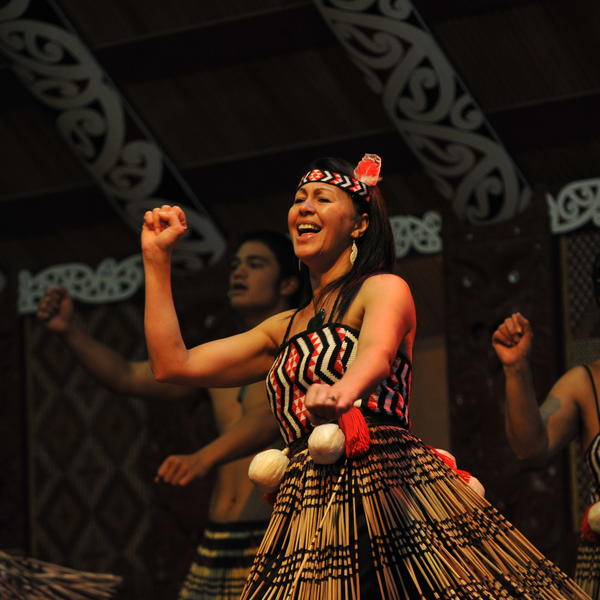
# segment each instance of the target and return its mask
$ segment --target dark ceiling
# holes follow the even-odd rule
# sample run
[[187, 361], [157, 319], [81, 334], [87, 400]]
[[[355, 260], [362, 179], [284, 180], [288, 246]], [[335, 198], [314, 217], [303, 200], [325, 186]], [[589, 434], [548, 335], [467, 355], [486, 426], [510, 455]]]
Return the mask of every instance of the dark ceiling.
[[[62, 10], [217, 221], [227, 218], [217, 202], [255, 191], [252, 176], [268, 167], [282, 174], [297, 173], [307, 159], [326, 152], [356, 158], [366, 151], [382, 153], [386, 164], [385, 196], [394, 195], [404, 212], [417, 214], [443, 203], [383, 110], [380, 98], [372, 93], [311, 2], [294, 0], [221, 0], [212, 2], [193, 0], [57, 0]], [[600, 118], [600, 3], [596, 0], [553, 1], [415, 0], [414, 4], [528, 180], [555, 189], [573, 180], [596, 176], [600, 171]], [[2, 156], [0, 199], [17, 220], [34, 211], [51, 227], [53, 221], [109, 218], [110, 209], [90, 177], [57, 134], [51, 119], [6, 66], [0, 70], [0, 149]], [[220, 182], [203, 195], [205, 181]]]

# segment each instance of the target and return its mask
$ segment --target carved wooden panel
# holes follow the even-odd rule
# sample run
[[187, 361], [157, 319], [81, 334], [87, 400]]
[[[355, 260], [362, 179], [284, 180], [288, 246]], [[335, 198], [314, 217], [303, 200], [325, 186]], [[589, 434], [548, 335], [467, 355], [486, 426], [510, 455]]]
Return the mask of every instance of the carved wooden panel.
[[[209, 404], [200, 391], [196, 401], [169, 404], [158, 401], [150, 403], [134, 398], [116, 396], [103, 388], [78, 367], [71, 354], [56, 336], [48, 333], [30, 317], [26, 322], [27, 397], [30, 459], [30, 553], [36, 557], [82, 569], [115, 572], [125, 577], [120, 598], [173, 599], [192, 558], [205, 519], [210, 481], [204, 480], [189, 488], [177, 489], [152, 483], [157, 467], [167, 454], [189, 452], [210, 439], [212, 422]], [[142, 358], [144, 350], [141, 309], [136, 302], [96, 306], [82, 313], [90, 333], [127, 357]]]
[[516, 460], [507, 444], [504, 431], [504, 379], [500, 364], [491, 346], [491, 334], [499, 323], [512, 312], [520, 311], [530, 320], [535, 332], [532, 365], [537, 394], [542, 399], [555, 379], [560, 355], [558, 343], [555, 276], [558, 268], [554, 244], [549, 231], [547, 210], [542, 195], [538, 194], [532, 206], [519, 217], [504, 225], [481, 228], [468, 227], [450, 220], [445, 222], [444, 248], [447, 322], [448, 366], [452, 447], [461, 465], [476, 474], [487, 488], [488, 498], [549, 557], [568, 567], [569, 560], [568, 539], [572, 532], [567, 514], [568, 490], [566, 456], [562, 456], [544, 469], [533, 470]]

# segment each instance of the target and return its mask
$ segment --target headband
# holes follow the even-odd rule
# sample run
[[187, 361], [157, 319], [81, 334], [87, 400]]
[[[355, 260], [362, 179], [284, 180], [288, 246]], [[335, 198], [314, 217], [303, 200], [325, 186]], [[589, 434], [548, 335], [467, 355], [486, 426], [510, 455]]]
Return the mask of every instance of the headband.
[[381, 158], [373, 154], [365, 154], [354, 170], [353, 177], [333, 171], [314, 169], [307, 172], [301, 179], [297, 188], [298, 189], [307, 183], [316, 182], [320, 182], [335, 186], [352, 195], [355, 195], [368, 202], [371, 200], [371, 193], [370, 186], [375, 186], [380, 179], [379, 175], [381, 167]]

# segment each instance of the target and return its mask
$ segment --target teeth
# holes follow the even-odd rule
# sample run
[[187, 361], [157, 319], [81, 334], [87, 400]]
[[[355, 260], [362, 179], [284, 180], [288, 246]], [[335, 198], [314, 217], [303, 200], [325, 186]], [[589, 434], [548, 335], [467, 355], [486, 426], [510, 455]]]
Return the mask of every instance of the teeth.
[[298, 230], [300, 233], [309, 232], [317, 232], [321, 230], [318, 226], [311, 224], [301, 224], [299, 225], [298, 226]]

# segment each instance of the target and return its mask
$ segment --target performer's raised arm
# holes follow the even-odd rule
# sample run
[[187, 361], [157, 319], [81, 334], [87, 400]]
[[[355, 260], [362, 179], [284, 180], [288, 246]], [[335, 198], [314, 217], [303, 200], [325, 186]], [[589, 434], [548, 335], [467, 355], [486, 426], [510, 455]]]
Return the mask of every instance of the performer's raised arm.
[[245, 333], [207, 343], [188, 350], [183, 340], [173, 300], [171, 284], [171, 258], [174, 247], [186, 230], [185, 214], [180, 207], [164, 205], [145, 214], [142, 232], [142, 247], [145, 275], [146, 294], [144, 323], [148, 350], [152, 370], [157, 380], [162, 382], [183, 383], [209, 387], [222, 387], [239, 385], [253, 382], [265, 377], [278, 345], [276, 340], [289, 316], [289, 311], [273, 316]]

